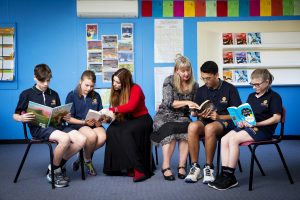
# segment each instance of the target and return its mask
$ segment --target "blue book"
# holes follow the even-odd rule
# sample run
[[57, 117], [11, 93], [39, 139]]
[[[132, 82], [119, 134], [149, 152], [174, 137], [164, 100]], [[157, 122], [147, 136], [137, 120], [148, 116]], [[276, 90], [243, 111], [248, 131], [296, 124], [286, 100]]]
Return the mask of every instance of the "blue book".
[[256, 122], [254, 114], [252, 109], [250, 105], [251, 104], [245, 103], [237, 107], [233, 106], [234, 107], [228, 107], [227, 109], [235, 125], [237, 125], [237, 122], [243, 122], [245, 121], [254, 126], [256, 125]]

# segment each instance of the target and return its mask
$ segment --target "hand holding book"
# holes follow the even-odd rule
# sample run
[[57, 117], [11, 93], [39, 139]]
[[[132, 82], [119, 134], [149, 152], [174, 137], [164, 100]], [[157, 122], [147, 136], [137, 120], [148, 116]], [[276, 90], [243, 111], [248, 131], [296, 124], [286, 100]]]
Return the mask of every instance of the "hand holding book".
[[91, 123], [94, 122], [94, 123], [98, 121], [105, 123], [110, 123], [115, 120], [115, 116], [113, 112], [108, 109], [104, 108], [103, 110], [97, 111], [90, 109], [88, 112], [85, 120], [88, 122], [90, 121]]
[[191, 111], [196, 112], [199, 117], [208, 118], [210, 118], [210, 116], [216, 109], [214, 105], [210, 100], [207, 100], [203, 102], [199, 107], [193, 108], [192, 107]]

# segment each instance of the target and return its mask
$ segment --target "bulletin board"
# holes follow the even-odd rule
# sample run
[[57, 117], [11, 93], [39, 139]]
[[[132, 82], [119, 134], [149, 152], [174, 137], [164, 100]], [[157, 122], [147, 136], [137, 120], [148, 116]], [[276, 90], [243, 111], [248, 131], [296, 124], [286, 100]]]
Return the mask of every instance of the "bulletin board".
[[[249, 85], [251, 72], [257, 68], [268, 68], [274, 76], [274, 80], [273, 85], [300, 85], [300, 20], [293, 21], [259, 21], [219, 22], [198, 22], [197, 27], [197, 45], [198, 50], [197, 54], [198, 64], [198, 74], [200, 74], [200, 67], [206, 60], [213, 60], [218, 64], [220, 76], [237, 86], [242, 86]], [[251, 38], [252, 33], [259, 36], [259, 42], [253, 42]], [[245, 78], [238, 79], [240, 72]], [[200, 84], [204, 82], [199, 80]], [[253, 60], [252, 54], [255, 55]]]

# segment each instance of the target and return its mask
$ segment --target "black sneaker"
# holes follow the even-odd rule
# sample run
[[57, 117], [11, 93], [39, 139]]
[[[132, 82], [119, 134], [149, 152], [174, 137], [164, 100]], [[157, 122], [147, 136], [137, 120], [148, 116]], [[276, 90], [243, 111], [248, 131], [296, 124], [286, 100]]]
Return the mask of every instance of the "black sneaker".
[[73, 164], [73, 171], [77, 171], [79, 169], [80, 165], [80, 161], [79, 157], [73, 162], [72, 166]]
[[[64, 178], [61, 171], [61, 168], [57, 168], [59, 169], [54, 170], [54, 183], [55, 187], [58, 187], [59, 188], [68, 186], [68, 181], [64, 180]], [[52, 182], [51, 171], [50, 169], [49, 172], [47, 175], [47, 179], [50, 183]]]
[[218, 175], [217, 175], [215, 180], [213, 182], [209, 182], [208, 185], [210, 187], [214, 188], [214, 186], [219, 184], [223, 181], [224, 177], [224, 175], [222, 174]]
[[68, 182], [70, 182], [70, 178], [67, 176], [66, 171], [66, 165], [65, 165], [61, 167], [61, 171], [63, 176], [63, 179]]
[[224, 176], [222, 182], [221, 180], [218, 184], [214, 184], [211, 186], [215, 189], [220, 190], [226, 190], [234, 187], [238, 185], [238, 183], [235, 176], [233, 175], [229, 175], [231, 176]]

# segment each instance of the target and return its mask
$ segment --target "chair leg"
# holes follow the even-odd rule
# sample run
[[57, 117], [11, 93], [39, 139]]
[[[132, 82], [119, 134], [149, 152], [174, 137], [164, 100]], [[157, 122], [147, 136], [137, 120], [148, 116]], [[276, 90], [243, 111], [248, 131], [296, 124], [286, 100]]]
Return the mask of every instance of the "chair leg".
[[247, 190], [252, 191], [253, 176], [254, 161], [256, 146], [254, 146], [253, 150], [251, 152], [251, 161], [250, 170], [249, 185], [249, 189]]
[[240, 160], [238, 160], [238, 165], [240, 173], [241, 172], [243, 172]]
[[283, 164], [288, 177], [291, 184], [295, 183], [294, 182], [292, 178], [289, 170], [285, 160], [282, 153], [280, 148], [278, 144], [275, 144], [276, 147], [280, 156], [281, 160]]
[[[254, 155], [254, 159], [263, 177], [264, 175], [265, 177], [265, 173], [260, 164], [260, 163], [257, 158], [255, 154]], [[251, 152], [253, 151], [250, 145], [248, 145], [249, 148]], [[255, 145], [254, 148], [255, 148], [259, 145]]]
[[80, 158], [81, 172], [81, 176], [82, 180], [85, 180], [85, 177], [84, 164], [83, 149], [81, 149], [79, 153]]
[[156, 160], [156, 165], [158, 165], [158, 157], [157, 146], [155, 146], [155, 160], [156, 158], [155, 162]]
[[216, 175], [218, 176], [219, 175], [220, 163], [220, 155], [221, 151], [220, 153], [221, 147], [221, 143], [219, 140], [217, 143], [218, 147], [217, 145], [217, 166]]
[[27, 146], [26, 150], [24, 154], [21, 162], [16, 175], [14, 179], [14, 183], [18, 182], [17, 181], [23, 166], [29, 151], [32, 144], [33, 143], [29, 143]]
[[51, 178], [52, 182], [51, 180], [52, 189], [55, 189], [54, 178], [54, 172], [53, 159], [54, 155], [53, 157], [53, 150], [52, 145], [51, 143], [47, 143], [47, 144], [49, 148], [50, 159], [51, 171]]

